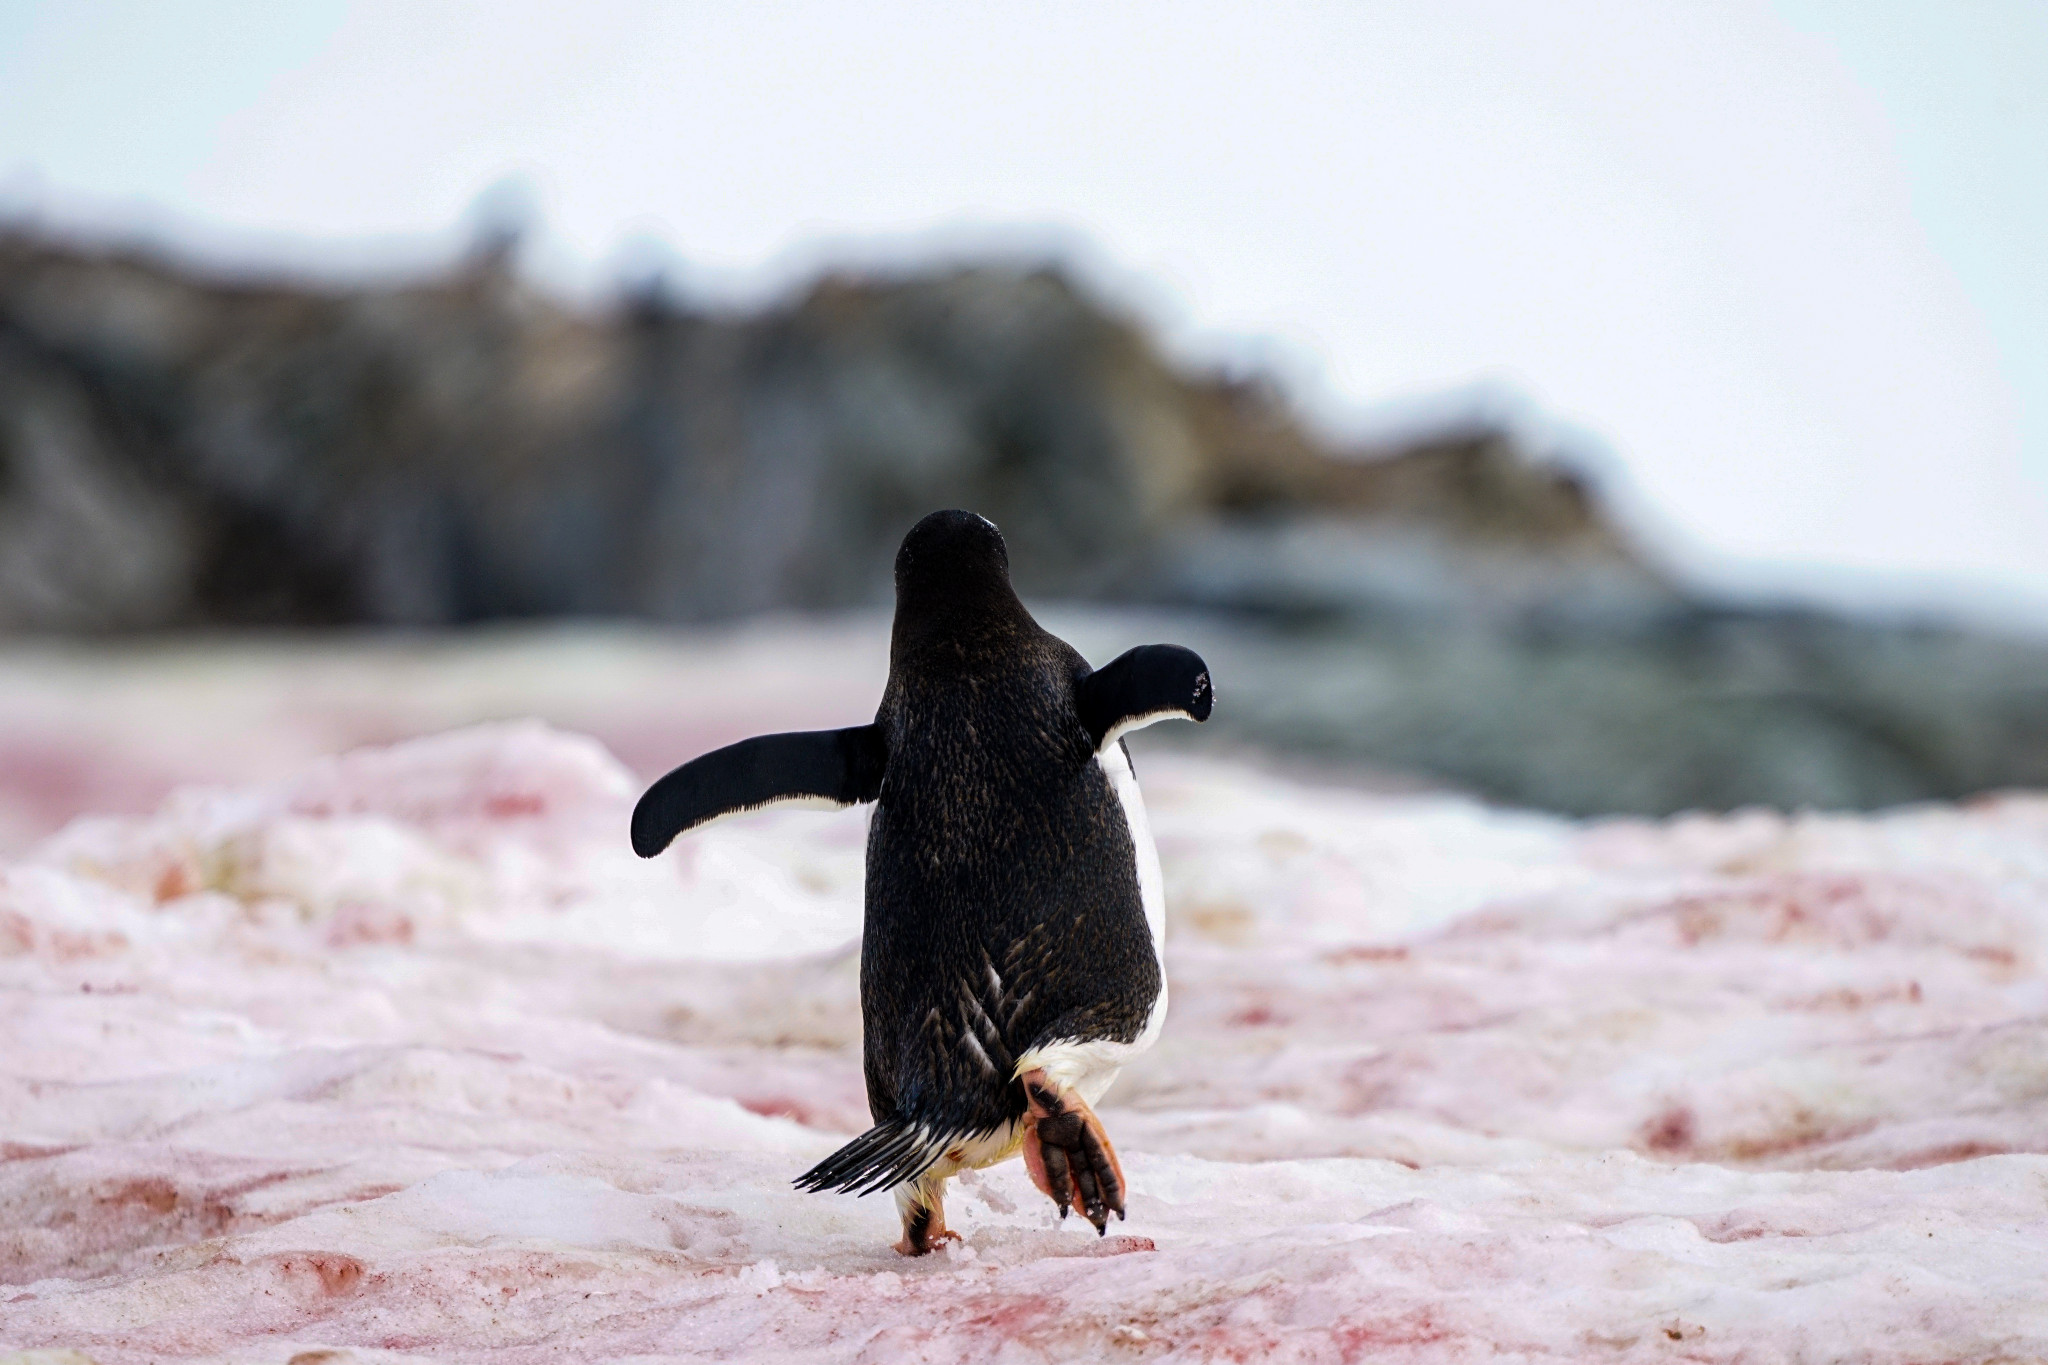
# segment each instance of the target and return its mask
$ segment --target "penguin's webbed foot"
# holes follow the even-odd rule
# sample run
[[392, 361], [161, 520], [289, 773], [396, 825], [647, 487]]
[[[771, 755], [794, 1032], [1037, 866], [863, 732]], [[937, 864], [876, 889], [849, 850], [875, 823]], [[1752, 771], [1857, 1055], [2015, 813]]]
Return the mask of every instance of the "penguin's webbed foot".
[[899, 1199], [899, 1212], [902, 1218], [903, 1236], [893, 1247], [900, 1254], [907, 1256], [921, 1256], [930, 1253], [946, 1242], [963, 1240], [960, 1234], [946, 1228], [941, 1190], [943, 1181], [921, 1181], [915, 1193]]
[[1058, 1091], [1042, 1070], [1034, 1070], [1021, 1077], [1029, 1106], [1023, 1152], [1028, 1170], [1036, 1186], [1056, 1202], [1063, 1219], [1072, 1207], [1078, 1207], [1100, 1235], [1105, 1233], [1109, 1212], [1125, 1218], [1125, 1181], [1117, 1157], [1099, 1120], [1080, 1096]]
[[948, 1229], [940, 1229], [935, 1232], [928, 1231], [915, 1237], [910, 1229], [906, 1228], [904, 1235], [892, 1248], [900, 1254], [907, 1256], [922, 1256], [936, 1250], [944, 1243], [963, 1241], [962, 1233]]

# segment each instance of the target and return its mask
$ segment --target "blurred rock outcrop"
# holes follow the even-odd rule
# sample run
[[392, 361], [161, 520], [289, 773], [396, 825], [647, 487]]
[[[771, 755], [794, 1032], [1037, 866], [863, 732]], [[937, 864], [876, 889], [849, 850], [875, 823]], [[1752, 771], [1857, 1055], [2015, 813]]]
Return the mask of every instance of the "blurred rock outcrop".
[[134, 253], [89, 253], [13, 234], [0, 247], [0, 625], [72, 631], [220, 623], [449, 623], [564, 613], [700, 621], [780, 607], [823, 608], [886, 601], [893, 549], [904, 528], [933, 506], [969, 505], [1002, 524], [1028, 593], [1315, 611], [1538, 610], [1563, 603], [1634, 612], [1673, 605], [1674, 595], [1615, 532], [1576, 475], [1530, 461], [1503, 432], [1475, 428], [1395, 451], [1333, 451], [1306, 431], [1271, 386], [1176, 372], [1136, 326], [1103, 310], [1054, 272], [989, 268], [891, 280], [829, 277], [791, 305], [750, 315], [702, 314], [651, 291], [604, 314], [575, 312], [520, 285], [503, 252], [483, 253], [445, 278], [393, 287], [329, 290], [213, 280]]
[[97, 251], [0, 230], [0, 631], [99, 634], [224, 625], [442, 625], [555, 615], [686, 622], [887, 603], [893, 550], [905, 527], [935, 506], [973, 506], [1002, 525], [1027, 595], [1145, 607], [1213, 659], [1222, 695], [1218, 729], [1331, 761], [1418, 770], [1506, 800], [1580, 813], [1765, 805], [1865, 806], [2048, 782], [2048, 646], [1950, 629], [1737, 608], [1675, 585], [1629, 542], [1581, 476], [1484, 423], [1440, 430], [1384, 449], [1340, 449], [1304, 425], [1270, 382], [1176, 369], [1137, 325], [1102, 308], [1055, 271], [989, 267], [888, 278], [830, 276], [790, 303], [752, 313], [704, 312], [653, 288], [606, 309], [577, 310], [524, 287], [501, 247], [434, 279], [351, 290], [211, 277], [138, 252]]

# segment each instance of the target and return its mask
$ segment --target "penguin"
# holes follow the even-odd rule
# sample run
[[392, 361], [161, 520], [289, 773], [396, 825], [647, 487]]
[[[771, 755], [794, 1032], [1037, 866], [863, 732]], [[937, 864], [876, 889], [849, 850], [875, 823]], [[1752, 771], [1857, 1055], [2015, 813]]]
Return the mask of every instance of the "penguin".
[[1022, 1155], [1034, 1184], [1066, 1214], [1077, 1207], [1102, 1236], [1111, 1212], [1123, 1219], [1128, 1184], [1094, 1108], [1126, 1062], [1156, 1041], [1166, 1016], [1163, 878], [1123, 735], [1162, 719], [1208, 720], [1214, 697], [1207, 666], [1192, 650], [1165, 644], [1138, 646], [1098, 670], [1035, 621], [1011, 586], [1005, 540], [987, 518], [954, 509], [925, 516], [907, 534], [894, 561], [895, 603], [888, 681], [873, 723], [842, 730], [757, 736], [691, 760], [651, 785], [632, 813], [631, 844], [645, 858], [714, 819], [787, 801], [838, 807], [871, 802], [860, 973], [864, 1074], [873, 1127], [795, 1179], [804, 1191], [892, 1192], [902, 1221], [901, 1254], [922, 1255], [947, 1240], [942, 1187], [955, 1174]]

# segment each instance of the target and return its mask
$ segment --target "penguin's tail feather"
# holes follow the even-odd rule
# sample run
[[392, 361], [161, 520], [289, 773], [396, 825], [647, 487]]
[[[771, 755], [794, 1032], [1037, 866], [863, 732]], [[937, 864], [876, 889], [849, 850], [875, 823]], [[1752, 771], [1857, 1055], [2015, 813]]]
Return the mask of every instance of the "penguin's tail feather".
[[834, 1190], [865, 1195], [915, 1180], [938, 1162], [947, 1151], [953, 1137], [898, 1118], [879, 1123], [796, 1178], [794, 1184], [805, 1191]]

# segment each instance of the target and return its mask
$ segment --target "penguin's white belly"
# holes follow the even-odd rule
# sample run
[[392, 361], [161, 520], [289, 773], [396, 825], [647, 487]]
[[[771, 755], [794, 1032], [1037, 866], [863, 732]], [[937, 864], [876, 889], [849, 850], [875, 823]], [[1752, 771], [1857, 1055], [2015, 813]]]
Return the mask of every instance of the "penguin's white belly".
[[1016, 1075], [1041, 1068], [1060, 1088], [1075, 1091], [1091, 1107], [1100, 1100], [1128, 1060], [1152, 1046], [1163, 1027], [1168, 1005], [1167, 977], [1163, 954], [1165, 933], [1163, 874], [1135, 773], [1119, 737], [1112, 736], [1096, 755], [1122, 808], [1132, 843], [1142, 906], [1158, 971], [1160, 988], [1140, 1035], [1133, 1041], [1061, 1039], [1031, 1050], [1017, 1061]]

